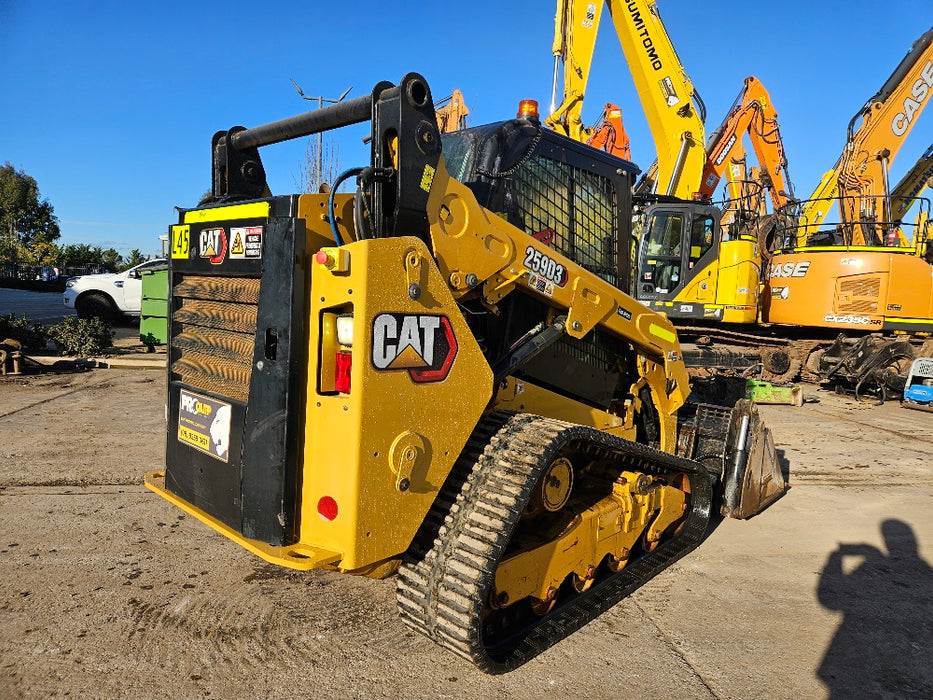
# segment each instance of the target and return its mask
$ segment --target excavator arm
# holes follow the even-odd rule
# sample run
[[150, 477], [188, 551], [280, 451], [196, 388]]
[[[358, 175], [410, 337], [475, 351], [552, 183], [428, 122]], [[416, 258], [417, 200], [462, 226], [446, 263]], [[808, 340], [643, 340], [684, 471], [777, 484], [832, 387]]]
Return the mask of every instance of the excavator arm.
[[596, 127], [592, 130], [592, 134], [587, 141], [588, 145], [626, 160], [631, 160], [630, 139], [623, 125], [621, 108], [611, 103], [607, 103]]
[[[602, 2], [581, 2], [577, 0], [558, 0], [555, 21], [555, 32], [553, 45], [554, 67], [550, 114], [544, 121], [548, 127], [577, 141], [583, 142], [589, 138], [590, 132], [582, 123], [581, 115], [602, 7]], [[561, 103], [557, 104], [558, 79], [563, 65], [563, 97]]]
[[721, 125], [710, 135], [706, 162], [699, 190], [706, 199], [712, 196], [724, 173], [728, 172], [732, 181], [730, 165], [745, 160], [745, 149], [742, 140], [743, 134], [747, 133], [761, 169], [760, 180], [768, 191], [775, 210], [787, 204], [789, 198], [793, 198], [793, 190], [787, 170], [787, 163], [777, 119], [777, 113], [766, 89], [753, 75], [745, 79], [741, 92]]
[[933, 144], [931, 144], [908, 172], [891, 191], [892, 221], [901, 221], [914, 203], [926, 187], [933, 186]]
[[[688, 199], [692, 196], [701, 177], [705, 161], [705, 108], [683, 67], [663, 24], [655, 0], [605, 0], [651, 130], [658, 156], [657, 179], [653, 185], [656, 192]], [[548, 126], [577, 140], [588, 139], [580, 118], [603, 3], [584, 0], [559, 0], [555, 25], [554, 55], [555, 59], [554, 85], [551, 115], [544, 121]], [[556, 105], [558, 68], [563, 63], [564, 97], [561, 105]]]
[[466, 105], [462, 92], [458, 89], [454, 89], [451, 95], [438, 101], [435, 106], [439, 131], [442, 133], [448, 133], [466, 128], [467, 118], [469, 114], [469, 110]]
[[871, 222], [889, 222], [893, 221], [888, 173], [895, 157], [933, 94], [933, 27], [919, 38], [883, 86], [853, 117], [848, 126], [846, 143], [839, 170], [839, 202], [843, 221], [848, 224], [867, 224], [851, 226], [852, 244], [873, 244], [878, 234]]

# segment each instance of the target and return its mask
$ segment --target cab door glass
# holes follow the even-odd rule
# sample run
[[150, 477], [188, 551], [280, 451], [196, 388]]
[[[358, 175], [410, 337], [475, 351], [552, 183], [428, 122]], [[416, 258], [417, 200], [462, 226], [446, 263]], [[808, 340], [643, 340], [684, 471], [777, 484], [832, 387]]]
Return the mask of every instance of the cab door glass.
[[715, 233], [715, 220], [711, 217], [698, 217], [692, 222], [688, 265], [688, 269], [692, 269], [705, 254], [712, 247]]
[[642, 272], [641, 286], [643, 291], [651, 293], [666, 294], [672, 292], [680, 285], [682, 273], [682, 246], [685, 215], [679, 212], [654, 212], [650, 220], [645, 245], [645, 265]]

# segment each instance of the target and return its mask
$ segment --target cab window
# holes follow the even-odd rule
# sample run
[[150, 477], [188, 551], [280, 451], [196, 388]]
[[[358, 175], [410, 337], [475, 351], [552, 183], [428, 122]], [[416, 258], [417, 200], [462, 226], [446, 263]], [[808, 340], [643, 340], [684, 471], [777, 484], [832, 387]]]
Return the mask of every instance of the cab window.
[[714, 220], [710, 217], [702, 217], [694, 220], [692, 225], [691, 234], [689, 256], [689, 268], [693, 268], [694, 266], [712, 246], [715, 228]]

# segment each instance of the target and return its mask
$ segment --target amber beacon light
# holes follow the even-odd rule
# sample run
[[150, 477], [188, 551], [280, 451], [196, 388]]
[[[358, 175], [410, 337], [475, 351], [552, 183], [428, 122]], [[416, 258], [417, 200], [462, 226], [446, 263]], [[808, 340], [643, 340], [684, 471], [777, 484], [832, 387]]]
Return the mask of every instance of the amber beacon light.
[[526, 99], [528, 100], [521, 100], [518, 109], [517, 118], [524, 118], [539, 119], [538, 106], [538, 102], [535, 100]]

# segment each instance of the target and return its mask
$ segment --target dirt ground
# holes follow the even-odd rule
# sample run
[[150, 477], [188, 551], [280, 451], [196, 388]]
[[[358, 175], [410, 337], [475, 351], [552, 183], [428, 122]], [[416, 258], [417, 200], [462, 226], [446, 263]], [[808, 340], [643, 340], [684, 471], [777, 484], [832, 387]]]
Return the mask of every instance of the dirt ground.
[[269, 566], [143, 488], [143, 473], [163, 466], [165, 375], [158, 370], [99, 370], [0, 381], [0, 697], [230, 697], [591, 698], [933, 697], [933, 483], [933, 415], [890, 405], [868, 409], [826, 392], [805, 407], [762, 407], [762, 412], [789, 467], [791, 488], [784, 498], [750, 522], [724, 521], [700, 548], [589, 625], [512, 674], [488, 677], [404, 627], [395, 613], [394, 582], [352, 578], [329, 572], [298, 573]]

